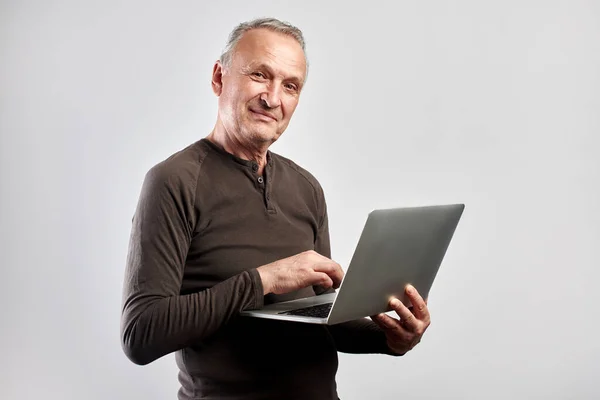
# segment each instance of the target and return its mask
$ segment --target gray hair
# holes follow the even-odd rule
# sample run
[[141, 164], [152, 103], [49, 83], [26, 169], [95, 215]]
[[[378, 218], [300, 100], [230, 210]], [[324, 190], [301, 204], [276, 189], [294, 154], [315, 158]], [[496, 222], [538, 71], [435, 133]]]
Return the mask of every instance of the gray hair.
[[273, 18], [259, 18], [253, 20], [241, 23], [234, 28], [230, 35], [224, 51], [220, 57], [220, 61], [224, 67], [229, 67], [231, 64], [235, 48], [242, 37], [247, 32], [254, 29], [263, 28], [292, 37], [299, 43], [304, 53], [306, 64], [306, 75], [308, 75], [308, 60], [306, 54], [306, 46], [302, 31], [289, 23]]

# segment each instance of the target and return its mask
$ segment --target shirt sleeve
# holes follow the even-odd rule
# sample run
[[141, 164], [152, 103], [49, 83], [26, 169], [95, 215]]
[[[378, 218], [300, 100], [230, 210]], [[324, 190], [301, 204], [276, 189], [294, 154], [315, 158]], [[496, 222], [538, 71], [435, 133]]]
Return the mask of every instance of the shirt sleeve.
[[[363, 318], [355, 320], [333, 325], [327, 327], [334, 340], [337, 350], [344, 353], [363, 354], [385, 354], [395, 356], [399, 355], [390, 350], [387, 344], [385, 335], [381, 328], [368, 318]], [[320, 196], [320, 206], [322, 214], [320, 226], [315, 243], [315, 251], [320, 254], [331, 259], [330, 239], [327, 207], [322, 190]], [[315, 287], [315, 294], [321, 294], [334, 291], [333, 290], [325, 291], [319, 287]]]
[[211, 335], [242, 310], [262, 307], [264, 299], [261, 279], [256, 269], [250, 269], [202, 291], [180, 296], [185, 262], [194, 230], [197, 212], [194, 204], [197, 178], [193, 172], [180, 169], [174, 172], [160, 164], [151, 169], [146, 175], [133, 219], [126, 262], [121, 320], [121, 337], [123, 350], [129, 359], [139, 365], [147, 364], [167, 354], [188, 346]]

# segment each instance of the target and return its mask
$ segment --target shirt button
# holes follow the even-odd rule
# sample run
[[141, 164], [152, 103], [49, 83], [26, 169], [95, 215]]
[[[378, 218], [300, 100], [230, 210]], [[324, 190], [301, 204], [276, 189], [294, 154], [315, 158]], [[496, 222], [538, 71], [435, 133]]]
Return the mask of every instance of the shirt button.
[[258, 177], [258, 181], [261, 185], [263, 182], [264, 181], [262, 177]]
[[253, 164], [252, 166], [252, 170], [255, 172], [259, 171], [258, 170], [258, 166], [257, 164]]

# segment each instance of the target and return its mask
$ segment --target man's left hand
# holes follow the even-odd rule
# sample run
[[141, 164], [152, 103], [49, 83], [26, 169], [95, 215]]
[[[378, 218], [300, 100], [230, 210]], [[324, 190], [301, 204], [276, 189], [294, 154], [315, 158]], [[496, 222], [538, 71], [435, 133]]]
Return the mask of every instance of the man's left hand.
[[391, 317], [384, 313], [372, 316], [371, 319], [385, 332], [388, 347], [395, 353], [401, 355], [409, 351], [419, 343], [424, 333], [430, 324], [430, 315], [426, 303], [413, 286], [409, 285], [406, 288], [406, 293], [413, 306], [410, 310], [399, 300], [395, 298], [390, 300], [390, 305], [400, 318], [399, 320]]

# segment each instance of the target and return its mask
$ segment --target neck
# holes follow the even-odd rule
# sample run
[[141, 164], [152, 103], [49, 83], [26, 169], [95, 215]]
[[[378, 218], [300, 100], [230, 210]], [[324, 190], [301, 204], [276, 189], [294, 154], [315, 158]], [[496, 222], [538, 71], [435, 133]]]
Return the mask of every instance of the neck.
[[261, 176], [267, 163], [267, 153], [269, 145], [261, 143], [256, 143], [249, 139], [244, 138], [227, 131], [220, 121], [217, 121], [216, 125], [206, 139], [219, 146], [229, 153], [241, 159], [257, 162], [259, 168], [257, 172]]

